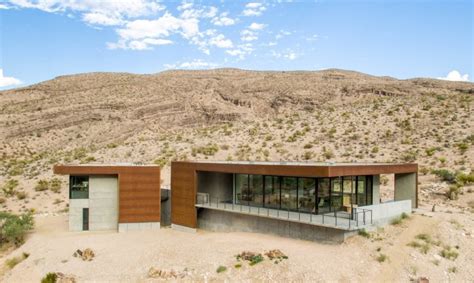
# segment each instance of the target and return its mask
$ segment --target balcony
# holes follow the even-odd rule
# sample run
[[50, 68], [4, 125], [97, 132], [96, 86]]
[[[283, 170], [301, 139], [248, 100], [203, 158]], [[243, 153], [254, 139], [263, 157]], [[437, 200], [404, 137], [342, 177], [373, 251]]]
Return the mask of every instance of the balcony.
[[349, 231], [353, 231], [367, 227], [372, 225], [372, 210], [361, 208], [353, 208], [353, 218], [350, 213], [341, 211], [322, 214], [315, 214], [276, 209], [261, 207], [256, 207], [238, 204], [234, 204], [233, 202], [219, 200], [219, 198], [211, 196], [207, 193], [197, 193], [196, 207], [230, 212], [269, 218], [306, 224], [344, 230]]

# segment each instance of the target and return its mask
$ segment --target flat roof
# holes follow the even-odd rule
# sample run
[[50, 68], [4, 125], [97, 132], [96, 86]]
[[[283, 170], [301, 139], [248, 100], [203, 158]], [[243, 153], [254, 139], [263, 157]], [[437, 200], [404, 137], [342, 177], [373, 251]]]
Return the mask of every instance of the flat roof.
[[403, 163], [371, 162], [330, 162], [332, 161], [324, 162], [302, 161], [224, 161], [220, 160], [216, 161], [202, 160], [198, 160], [194, 161], [179, 161], [182, 162], [196, 163], [211, 164], [223, 164], [246, 165], [279, 165], [302, 166], [355, 166], [395, 166], [400, 165], [415, 164], [413, 163]]

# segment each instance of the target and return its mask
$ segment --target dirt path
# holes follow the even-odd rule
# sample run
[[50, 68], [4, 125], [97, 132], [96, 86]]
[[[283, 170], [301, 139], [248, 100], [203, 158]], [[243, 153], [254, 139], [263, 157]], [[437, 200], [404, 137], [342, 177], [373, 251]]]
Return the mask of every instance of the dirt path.
[[439, 221], [434, 218], [420, 215], [414, 215], [401, 226], [403, 227], [393, 227], [393, 229], [398, 229], [399, 233], [390, 232], [391, 236], [388, 243], [384, 248], [384, 253], [388, 256], [389, 260], [387, 264], [384, 264], [380, 271], [375, 278], [374, 282], [397, 282], [401, 280], [401, 275], [406, 267], [406, 263], [410, 261], [410, 253], [413, 251], [406, 245], [415, 239], [415, 236], [422, 233], [431, 234], [435, 231], [438, 225]]

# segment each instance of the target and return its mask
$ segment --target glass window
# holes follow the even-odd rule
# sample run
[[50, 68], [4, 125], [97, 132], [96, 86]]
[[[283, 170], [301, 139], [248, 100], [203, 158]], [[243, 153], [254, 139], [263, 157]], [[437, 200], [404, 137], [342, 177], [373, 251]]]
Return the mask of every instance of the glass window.
[[254, 206], [263, 206], [263, 176], [261, 175], [249, 175], [249, 205]]
[[329, 212], [330, 210], [330, 185], [329, 178], [319, 178], [318, 181], [318, 192], [317, 199], [318, 213], [322, 213]]
[[360, 207], [361, 206], [367, 205], [366, 198], [367, 198], [366, 191], [366, 177], [364, 176], [358, 176], [357, 179], [357, 203]]
[[315, 212], [315, 193], [316, 189], [315, 184], [315, 179], [311, 178], [298, 178], [298, 210], [304, 212]]
[[282, 177], [281, 190], [281, 209], [288, 210], [297, 210], [297, 178], [293, 177]]
[[279, 207], [280, 209], [280, 178], [276, 176], [265, 176], [265, 207], [274, 208], [278, 209]]
[[373, 189], [373, 185], [372, 176], [367, 176], [366, 179], [367, 183], [366, 187], [367, 201], [367, 205], [372, 205], [373, 203], [373, 195], [372, 193]]
[[87, 176], [70, 176], [70, 199], [87, 199], [89, 196], [89, 177]]
[[248, 198], [249, 200], [248, 193], [248, 175], [246, 174], [235, 174], [235, 203], [238, 204], [248, 204]]
[[341, 179], [338, 177], [331, 179], [331, 209], [334, 211], [338, 211], [342, 209], [342, 198]]
[[348, 194], [352, 193], [352, 177], [350, 176], [345, 176], [347, 177], [343, 177], [343, 192]]

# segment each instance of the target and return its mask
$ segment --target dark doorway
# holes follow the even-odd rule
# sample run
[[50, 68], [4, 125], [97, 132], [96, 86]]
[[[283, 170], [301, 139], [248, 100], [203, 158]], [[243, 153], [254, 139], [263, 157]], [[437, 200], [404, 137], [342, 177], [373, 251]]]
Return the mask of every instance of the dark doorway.
[[83, 208], [83, 231], [88, 231], [89, 229], [89, 208]]

